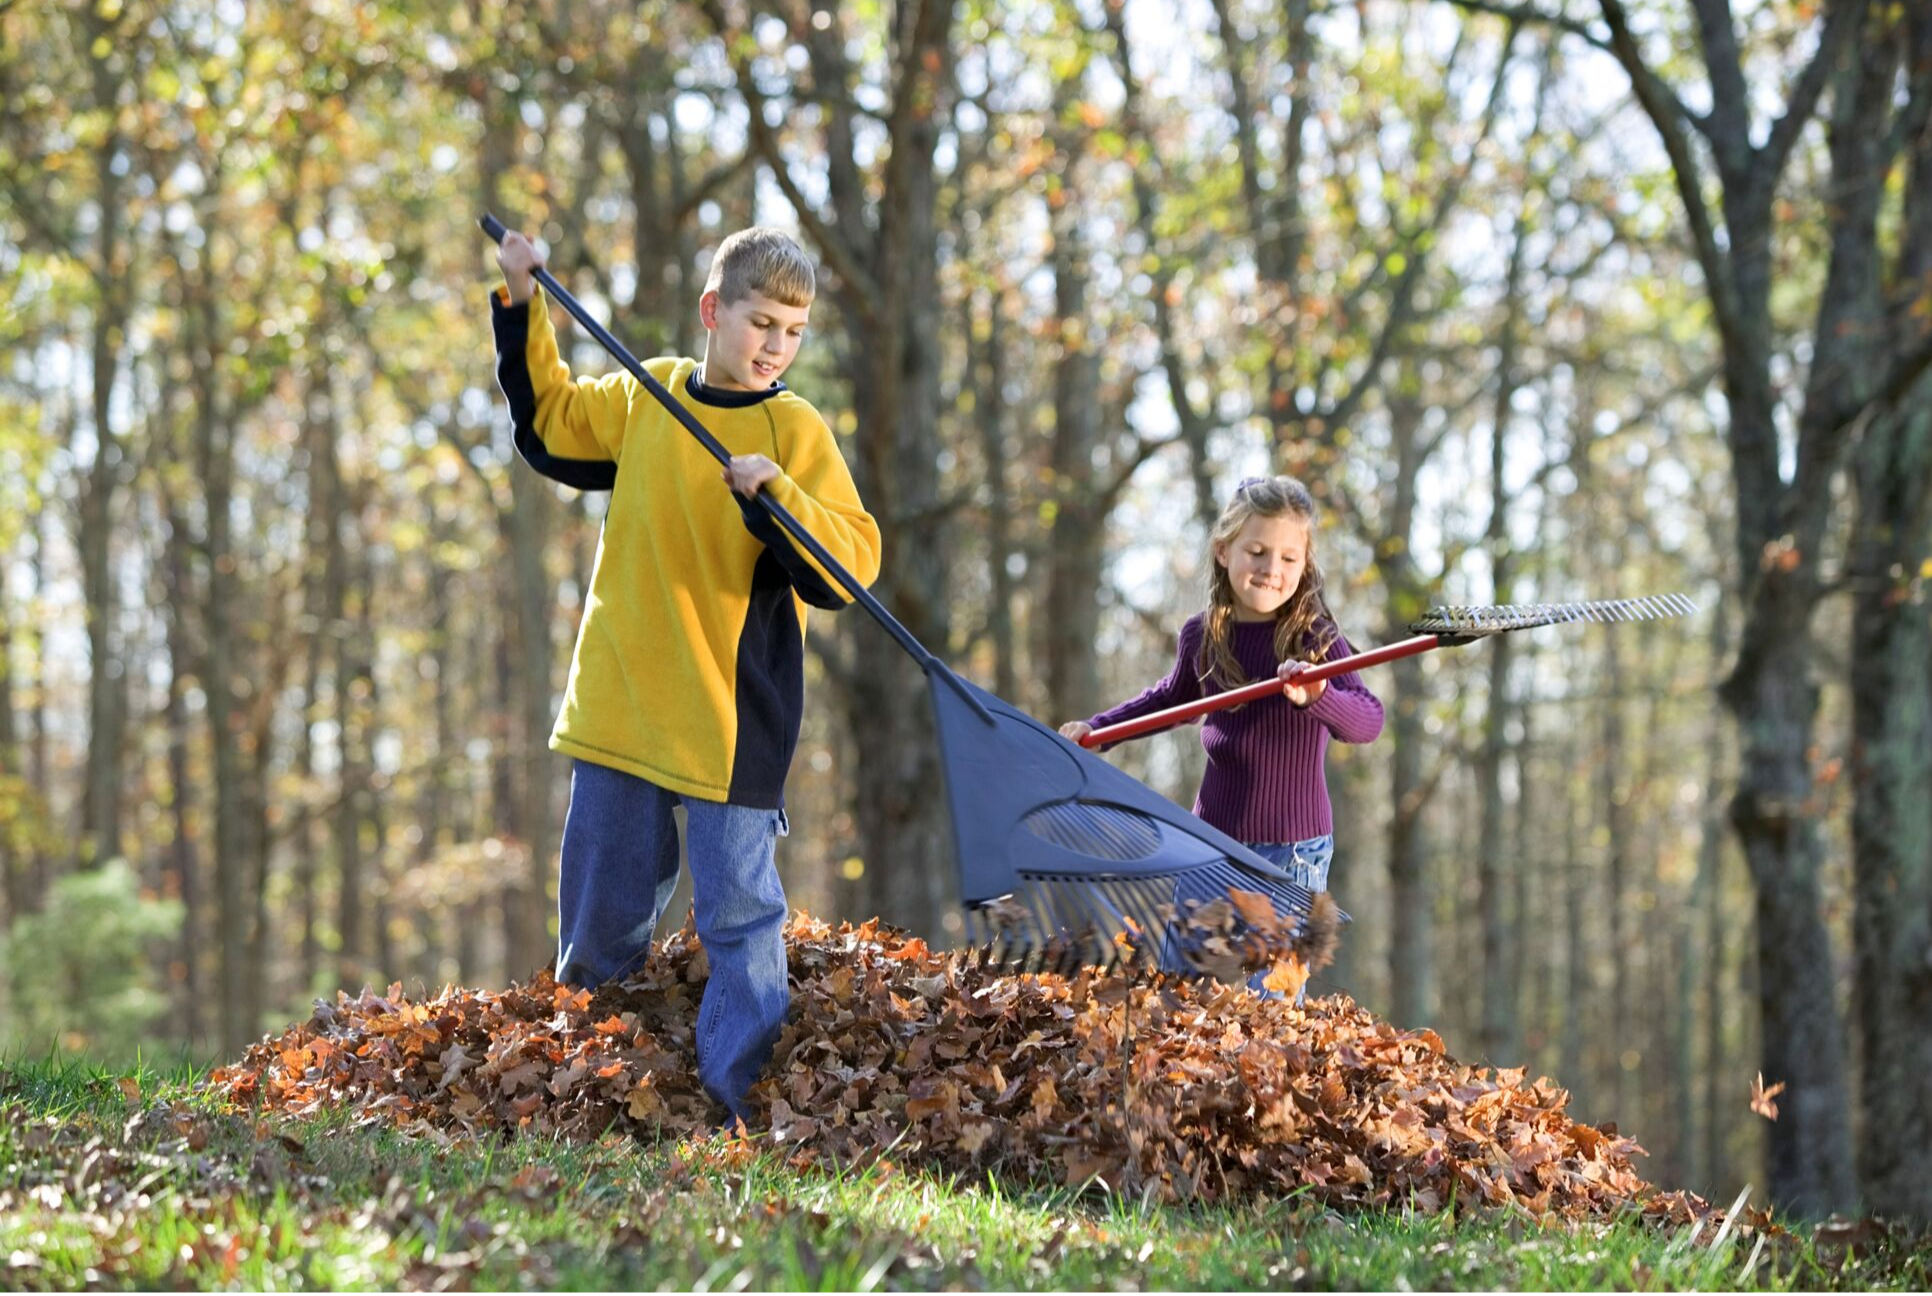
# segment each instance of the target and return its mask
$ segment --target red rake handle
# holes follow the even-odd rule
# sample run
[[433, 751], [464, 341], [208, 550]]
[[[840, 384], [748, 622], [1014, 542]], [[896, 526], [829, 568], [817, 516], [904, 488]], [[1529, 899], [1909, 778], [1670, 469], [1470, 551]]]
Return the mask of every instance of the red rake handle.
[[[1286, 685], [1277, 678], [1271, 678], [1092, 731], [1079, 741], [1082, 747], [1098, 748], [1169, 728], [1208, 713], [1286, 693]], [[1443, 636], [1425, 634], [1309, 667], [1296, 676], [1296, 685], [1305, 685], [1428, 651], [1441, 645]]]

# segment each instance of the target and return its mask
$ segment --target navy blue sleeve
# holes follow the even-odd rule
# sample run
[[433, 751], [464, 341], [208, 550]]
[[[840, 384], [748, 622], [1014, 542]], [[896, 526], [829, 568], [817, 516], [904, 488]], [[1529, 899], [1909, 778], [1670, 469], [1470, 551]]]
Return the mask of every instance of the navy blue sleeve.
[[497, 379], [510, 407], [514, 445], [521, 458], [539, 474], [582, 491], [608, 491], [614, 488], [618, 466], [612, 461], [574, 459], [551, 455], [535, 430], [536, 400], [527, 360], [530, 303], [507, 304], [499, 294], [492, 291], [491, 300]]
[[833, 587], [799, 551], [790, 537], [766, 508], [756, 500], [732, 491], [732, 497], [738, 504], [748, 531], [764, 544], [783, 569], [800, 598], [812, 607], [835, 611], [848, 607], [848, 600], [841, 591]]

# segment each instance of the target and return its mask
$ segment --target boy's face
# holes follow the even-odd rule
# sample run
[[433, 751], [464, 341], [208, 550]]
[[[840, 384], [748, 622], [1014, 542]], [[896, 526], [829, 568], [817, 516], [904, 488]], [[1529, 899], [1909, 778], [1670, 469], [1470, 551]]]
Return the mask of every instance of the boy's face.
[[767, 389], [782, 376], [798, 352], [810, 315], [810, 306], [789, 306], [754, 291], [738, 301], [726, 303], [716, 291], [707, 291], [700, 299], [700, 317], [709, 334], [704, 364], [706, 384], [731, 390], [758, 391]]
[[1296, 592], [1305, 571], [1310, 538], [1308, 525], [1300, 519], [1285, 515], [1272, 517], [1256, 514], [1250, 517], [1232, 541], [1214, 546], [1214, 559], [1227, 570], [1235, 601], [1237, 620], [1268, 620]]

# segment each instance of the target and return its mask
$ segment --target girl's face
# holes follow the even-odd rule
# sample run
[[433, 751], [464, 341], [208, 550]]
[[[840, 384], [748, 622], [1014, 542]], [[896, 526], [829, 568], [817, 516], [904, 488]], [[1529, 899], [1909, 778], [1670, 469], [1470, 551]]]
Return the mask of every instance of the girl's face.
[[1257, 514], [1251, 516], [1231, 541], [1214, 544], [1214, 560], [1227, 570], [1235, 602], [1235, 616], [1240, 621], [1268, 621], [1296, 593], [1306, 568], [1310, 538], [1309, 523], [1291, 515], [1266, 516]]

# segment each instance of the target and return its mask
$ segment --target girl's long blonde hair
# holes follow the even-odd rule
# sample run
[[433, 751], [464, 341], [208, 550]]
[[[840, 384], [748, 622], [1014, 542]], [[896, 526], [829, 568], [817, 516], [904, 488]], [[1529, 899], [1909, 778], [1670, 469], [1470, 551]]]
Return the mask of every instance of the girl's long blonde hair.
[[1338, 634], [1323, 597], [1324, 579], [1316, 557], [1316, 513], [1312, 495], [1300, 481], [1290, 476], [1248, 478], [1239, 485], [1212, 528], [1207, 578], [1208, 607], [1205, 614], [1198, 669], [1201, 681], [1235, 689], [1248, 680], [1232, 649], [1236, 604], [1228, 569], [1212, 557], [1215, 546], [1229, 546], [1252, 516], [1294, 517], [1309, 528], [1305, 568], [1298, 588], [1275, 614], [1274, 655], [1278, 663], [1297, 656], [1308, 661], [1321, 661]]

